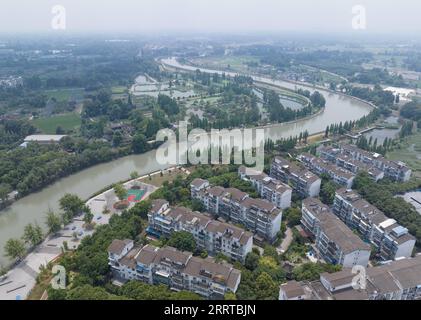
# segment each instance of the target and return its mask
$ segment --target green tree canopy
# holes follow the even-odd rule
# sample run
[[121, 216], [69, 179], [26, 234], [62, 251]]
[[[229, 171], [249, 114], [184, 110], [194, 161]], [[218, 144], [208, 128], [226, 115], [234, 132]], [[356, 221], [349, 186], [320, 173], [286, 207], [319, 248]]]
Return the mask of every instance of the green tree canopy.
[[48, 232], [51, 234], [55, 234], [60, 231], [61, 227], [61, 217], [57, 214], [50, 210], [50, 211], [47, 212], [46, 217], [46, 224], [48, 228]]
[[35, 246], [42, 242], [43, 238], [43, 232], [41, 227], [36, 223], [34, 224], [29, 224], [25, 226], [24, 231], [23, 239], [27, 244], [28, 242], [31, 246]]
[[21, 260], [24, 256], [26, 252], [26, 250], [25, 245], [23, 241], [19, 239], [9, 239], [6, 243], [4, 248], [5, 252], [5, 256], [11, 259], [16, 259]]
[[194, 252], [196, 249], [196, 242], [193, 235], [190, 233], [185, 231], [181, 231], [179, 232], [174, 232], [171, 236], [167, 243], [168, 246], [170, 246], [174, 247], [179, 250], [184, 251]]

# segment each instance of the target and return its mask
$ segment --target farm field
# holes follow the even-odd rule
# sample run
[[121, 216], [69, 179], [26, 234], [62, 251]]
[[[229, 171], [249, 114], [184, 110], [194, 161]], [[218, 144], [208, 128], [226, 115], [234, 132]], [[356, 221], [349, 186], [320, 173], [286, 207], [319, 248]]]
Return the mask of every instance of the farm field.
[[122, 94], [126, 93], [128, 89], [126, 88], [128, 87], [122, 86], [115, 86], [111, 88], [112, 94]]
[[408, 137], [400, 144], [401, 148], [400, 149], [396, 149], [391, 152], [387, 153], [387, 158], [397, 161], [403, 161], [408, 165], [415, 171], [417, 176], [421, 177], [421, 132], [420, 132]]
[[76, 129], [81, 126], [81, 119], [79, 115], [75, 113], [67, 113], [69, 114], [58, 115], [50, 117], [40, 118], [33, 120], [33, 124], [45, 134], [55, 134], [58, 126], [59, 126], [66, 131]]
[[44, 93], [47, 97], [49, 99], [53, 98], [57, 100], [58, 101], [66, 101], [73, 97], [77, 99], [82, 99], [85, 91], [83, 88], [73, 88], [69, 89], [65, 89], [49, 90], [44, 91]]
[[222, 68], [227, 70], [228, 66], [231, 70], [240, 71], [248, 71], [247, 63], [256, 63], [260, 60], [258, 57], [248, 56], [228, 56], [226, 57], [221, 57], [201, 58], [195, 59], [193, 62], [206, 67], [218, 69]]

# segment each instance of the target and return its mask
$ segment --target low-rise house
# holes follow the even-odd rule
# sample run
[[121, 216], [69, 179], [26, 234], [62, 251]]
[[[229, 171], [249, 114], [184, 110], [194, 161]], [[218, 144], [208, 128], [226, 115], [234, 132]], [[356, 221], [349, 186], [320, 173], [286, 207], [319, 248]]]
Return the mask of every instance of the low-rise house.
[[[191, 252], [183, 252], [171, 247], [158, 248], [151, 245], [147, 245], [142, 247], [132, 248], [126, 255], [122, 256], [117, 260], [108, 260], [114, 275], [125, 280], [138, 280], [153, 285], [158, 285], [162, 284], [167, 286], [172, 290], [176, 291], [185, 290], [191, 291], [209, 299], [222, 299], [226, 293], [231, 292], [236, 293], [241, 280], [241, 272], [229, 264], [223, 263], [216, 263], [213, 259], [209, 257], [205, 259], [194, 257]], [[119, 241], [114, 240], [109, 249], [109, 259], [115, 251], [114, 245]]]
[[[319, 281], [298, 283], [291, 281], [280, 286], [280, 300], [287, 300], [288, 296], [285, 293], [285, 288], [291, 288], [291, 297], [305, 292], [304, 299], [309, 300], [421, 300], [421, 254], [413, 258], [400, 259], [396, 261], [389, 262], [379, 266], [366, 268], [364, 273], [358, 274], [347, 268], [335, 273], [322, 273]], [[355, 277], [359, 275], [363, 277], [357, 282]]]
[[134, 276], [131, 268], [123, 269], [120, 267], [121, 263], [125, 264], [124, 263], [128, 261], [122, 261], [134, 247], [134, 243], [133, 240], [125, 239], [127, 240], [119, 240], [117, 239], [112, 242], [108, 248], [108, 259], [110, 267], [112, 271], [121, 272], [121, 277], [125, 279], [130, 279]]
[[384, 213], [366, 201], [355, 191], [344, 188], [336, 191], [333, 208], [333, 212], [352, 229], [357, 230], [364, 240], [371, 242], [377, 248], [378, 254], [383, 260], [392, 260], [403, 257], [410, 257], [413, 251], [416, 241], [415, 237], [408, 233], [408, 229], [401, 226], [393, 219], [386, 217]]
[[204, 250], [213, 255], [221, 253], [236, 261], [244, 262], [248, 253], [252, 251], [253, 241], [253, 235], [249, 232], [230, 224], [221, 222], [214, 220], [209, 216], [198, 212], [193, 212], [186, 208], [182, 207], [170, 208], [169, 203], [164, 200], [154, 200], [152, 203], [152, 208], [148, 214], [149, 226], [148, 224], [147, 232], [153, 235], [170, 237], [173, 232], [184, 231], [191, 233], [194, 237], [198, 248]]
[[246, 181], [250, 181], [254, 187], [255, 187], [261, 198], [265, 199], [274, 204], [279, 208], [284, 209], [291, 207], [292, 188], [286, 184], [280, 181], [270, 177], [264, 173], [254, 172], [254, 171], [243, 166], [241, 166], [238, 171], [238, 173], [241, 179]]
[[320, 202], [320, 200], [313, 198], [308, 198], [302, 201], [302, 216], [301, 223], [305, 231], [311, 235], [314, 239], [317, 252], [326, 262], [333, 264], [339, 264], [345, 267], [351, 267], [356, 265], [367, 266], [370, 256], [371, 247], [365, 243], [356, 235], [337, 217], [332, 213], [328, 207]]
[[201, 183], [198, 188], [194, 180], [191, 186], [191, 192], [193, 199], [200, 200], [208, 212], [216, 216], [224, 218], [226, 220], [243, 225], [256, 234], [270, 242], [274, 241], [280, 229], [282, 218], [282, 210], [272, 203], [263, 199], [256, 199], [250, 198], [248, 194], [235, 188], [224, 188], [219, 186], [205, 187], [206, 183]]
[[304, 289], [304, 288], [301, 284], [294, 280], [288, 282], [281, 285], [280, 288], [279, 296], [279, 300], [305, 300], [306, 296]]
[[297, 192], [300, 196], [304, 198], [309, 197], [316, 197], [319, 195], [321, 183], [321, 179], [316, 175], [304, 168], [298, 165], [280, 157], [275, 157], [272, 163], [269, 176], [291, 186], [295, 192]]

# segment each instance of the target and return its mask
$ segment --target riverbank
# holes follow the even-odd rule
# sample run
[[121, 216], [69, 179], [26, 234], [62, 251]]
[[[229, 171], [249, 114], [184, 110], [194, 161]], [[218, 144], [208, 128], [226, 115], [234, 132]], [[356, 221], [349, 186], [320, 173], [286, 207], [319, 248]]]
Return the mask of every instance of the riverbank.
[[[329, 88], [311, 84], [306, 82], [300, 82], [288, 79], [281, 78], [280, 81], [300, 86], [306, 87], [310, 89], [315, 89], [328, 92], [334, 94], [341, 96], [347, 97], [366, 104], [372, 107], [377, 109], [378, 107], [374, 104], [370, 102], [357, 97], [352, 96], [339, 91], [334, 91]], [[181, 65], [177, 66], [169, 64], [161, 59], [160, 62], [164, 67], [167, 66], [174, 68], [176, 70], [182, 70], [187, 71], [182, 67], [189, 67], [189, 65]], [[258, 79], [265, 79], [265, 77], [260, 75], [253, 74], [252, 76], [254, 81], [263, 83], [264, 84], [268, 84], [267, 79], [263, 81]], [[225, 73], [229, 75], [239, 75], [240, 73], [228, 71], [220, 70], [208, 70], [209, 71], [216, 71]], [[190, 67], [202, 70], [206, 70], [202, 67], [193, 65]], [[288, 89], [288, 88], [280, 86], [281, 88]], [[277, 81], [275, 78], [272, 82]], [[175, 58], [170, 58], [173, 59]], [[191, 71], [193, 70], [188, 70]]]
[[[116, 182], [127, 180], [132, 172], [136, 171], [142, 175], [168, 168], [171, 165], [163, 165], [156, 162], [156, 152], [152, 150], [142, 154], [126, 156], [109, 162], [93, 166], [61, 179], [38, 192], [29, 195], [18, 200], [0, 214], [0, 265], [5, 265], [10, 262], [3, 257], [5, 243], [9, 239], [23, 234], [25, 225], [37, 222], [44, 226], [45, 213], [50, 210], [59, 211], [58, 200], [67, 193], [75, 194], [81, 198], [86, 199], [105, 186], [109, 186]], [[369, 113], [371, 109], [367, 104], [335, 94], [326, 95], [327, 103], [324, 111], [310, 119], [302, 120], [287, 124], [275, 124], [265, 129], [265, 137], [275, 141], [284, 138], [297, 135], [301, 132], [308, 131], [309, 135], [322, 132], [330, 124], [359, 119]], [[273, 84], [272, 80], [268, 79], [268, 84]], [[289, 84], [285, 83], [287, 87], [295, 88]], [[284, 85], [277, 81], [275, 85]]]
[[[48, 235], [44, 241], [30, 252], [17, 264], [12, 266], [5, 276], [0, 282], [0, 300], [5, 300], [26, 299], [34, 286], [41, 267], [44, 266], [58, 258], [62, 253], [66, 246], [69, 250], [76, 250], [80, 244], [83, 238], [93, 234], [96, 229], [86, 228], [83, 220], [83, 216], [76, 216], [71, 223], [65, 226], [56, 235]], [[111, 188], [92, 196], [85, 203], [90, 209], [94, 216], [93, 221], [96, 225], [101, 225], [108, 224], [110, 217], [114, 214], [121, 214], [122, 211], [114, 208], [113, 205], [118, 199]], [[160, 170], [126, 181], [123, 185], [127, 190], [136, 185], [147, 190], [142, 197], [141, 201], [148, 199], [151, 194], [159, 188], [143, 181], [157, 175], [165, 175], [169, 172], [175, 172], [181, 170], [188, 175], [189, 171], [180, 169], [180, 167], [172, 167], [165, 170]], [[136, 202], [131, 202], [127, 210], [134, 206]]]

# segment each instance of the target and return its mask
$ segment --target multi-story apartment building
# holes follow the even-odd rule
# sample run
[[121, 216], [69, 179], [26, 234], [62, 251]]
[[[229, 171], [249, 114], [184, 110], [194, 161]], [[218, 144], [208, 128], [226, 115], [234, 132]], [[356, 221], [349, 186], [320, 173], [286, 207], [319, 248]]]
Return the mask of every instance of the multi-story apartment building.
[[284, 183], [280, 181], [270, 177], [261, 171], [261, 173], [245, 167], [241, 166], [238, 171], [238, 173], [241, 179], [246, 181], [250, 181], [254, 187], [255, 187], [261, 198], [265, 199], [274, 204], [279, 208], [284, 209], [291, 207], [292, 188]]
[[175, 291], [186, 290], [194, 292], [206, 298], [213, 299], [222, 299], [226, 293], [231, 292], [236, 293], [241, 279], [241, 272], [229, 264], [216, 263], [213, 259], [209, 257], [205, 259], [194, 257], [191, 252], [182, 252], [170, 247], [157, 248], [151, 245], [147, 245], [142, 247], [132, 247], [129, 249], [128, 241], [114, 240], [108, 249], [109, 263], [111, 269], [114, 275], [125, 280], [138, 280], [150, 284], [163, 284]]
[[250, 198], [248, 194], [237, 189], [233, 188], [225, 188], [217, 186], [210, 187], [204, 183], [198, 183], [197, 179], [191, 183], [191, 193], [193, 198], [202, 202], [207, 211], [214, 215], [222, 217], [234, 223], [241, 224], [253, 232], [259, 237], [267, 240], [271, 242], [275, 239], [280, 229], [282, 218], [282, 210], [272, 203], [263, 199], [256, 199]]
[[326, 160], [321, 159], [308, 153], [304, 153], [297, 157], [306, 167], [314, 173], [320, 176], [320, 175], [325, 174], [331, 178], [336, 184], [350, 188], [352, 187], [355, 178], [355, 174], [348, 170], [331, 163]]
[[421, 300], [421, 254], [413, 258], [402, 259], [379, 266], [367, 268], [366, 273], [365, 281], [359, 284], [359, 288], [354, 288], [356, 274], [351, 269], [347, 269], [334, 273], [322, 273], [319, 281], [297, 283], [294, 280], [280, 286], [279, 300], [388, 300]]
[[380, 154], [363, 150], [353, 145], [341, 145], [337, 148], [331, 147], [321, 147], [318, 152], [322, 158], [334, 162], [338, 165], [351, 170], [355, 173], [356, 171], [361, 170], [367, 171], [376, 181], [385, 177], [395, 181], [407, 181], [410, 179], [412, 172], [405, 163], [387, 160]]
[[297, 192], [300, 196], [304, 198], [309, 197], [316, 197], [319, 195], [321, 183], [321, 179], [316, 175], [304, 168], [298, 165], [280, 157], [275, 157], [272, 163], [270, 171], [270, 177], [278, 180], [291, 186], [295, 192]]
[[345, 267], [351, 267], [356, 265], [367, 266], [370, 256], [370, 246], [364, 242], [356, 235], [337, 217], [332, 213], [328, 207], [320, 202], [320, 200], [313, 198], [308, 198], [303, 200], [302, 205], [302, 217], [301, 222], [304, 229], [307, 232], [315, 239], [315, 246], [319, 255], [326, 261], [333, 264], [339, 264]]
[[318, 153], [322, 159], [329, 161], [336, 164], [338, 166], [346, 169], [356, 174], [360, 171], [364, 171], [368, 173], [376, 182], [384, 178], [384, 172], [374, 166], [355, 159], [349, 155], [341, 153], [341, 149], [330, 146], [323, 146], [318, 149]]
[[334, 198], [333, 212], [351, 228], [357, 230], [364, 240], [369, 241], [377, 248], [379, 257], [385, 260], [393, 260], [402, 257], [410, 257], [413, 251], [416, 240], [415, 237], [410, 234], [407, 229], [399, 225], [396, 221], [385, 216], [384, 213], [363, 199], [359, 194], [354, 191], [345, 188], [337, 191]]
[[253, 235], [249, 232], [230, 224], [221, 222], [214, 220], [209, 216], [201, 213], [195, 212], [183, 207], [170, 208], [169, 203], [164, 200], [154, 200], [152, 208], [148, 214], [148, 218], [149, 224], [147, 230], [148, 233], [159, 236], [170, 237], [173, 232], [184, 231], [191, 233], [194, 237], [197, 245], [199, 249], [205, 250], [212, 255], [222, 253], [232, 259], [237, 261], [244, 262], [247, 254], [252, 251], [253, 241]]

